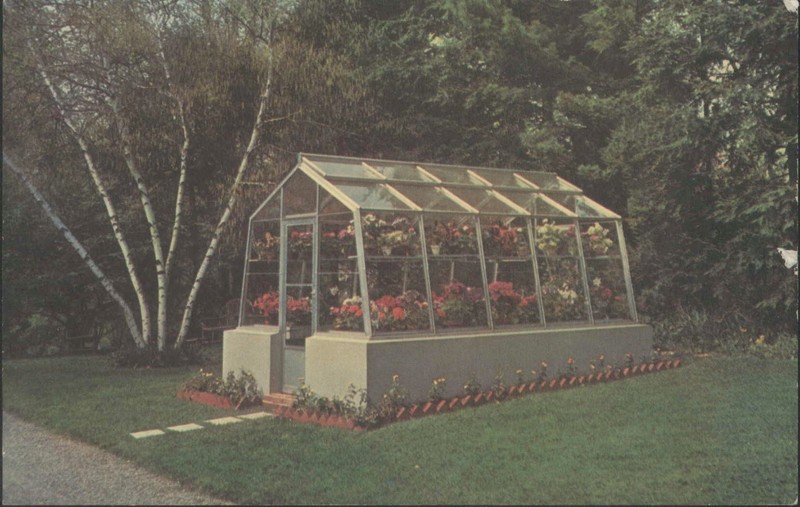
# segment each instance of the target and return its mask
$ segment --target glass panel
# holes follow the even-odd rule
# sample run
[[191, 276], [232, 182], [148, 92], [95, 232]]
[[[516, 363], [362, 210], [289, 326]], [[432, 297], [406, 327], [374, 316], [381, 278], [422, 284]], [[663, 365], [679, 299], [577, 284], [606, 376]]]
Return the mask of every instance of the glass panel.
[[488, 181], [493, 185], [512, 187], [532, 188], [528, 185], [523, 183], [515, 177], [513, 172], [506, 170], [475, 169], [471, 169], [472, 171]]
[[529, 238], [526, 219], [518, 217], [506, 217], [502, 218], [481, 218], [481, 225], [490, 300], [494, 324], [498, 326], [539, 322], [539, 316]]
[[530, 243], [528, 236], [527, 222], [523, 217], [495, 217], [491, 218], [485, 217], [481, 218], [482, 237], [485, 257], [502, 258], [531, 258]]
[[558, 257], [563, 256], [576, 257], [579, 255], [574, 223], [572, 220], [568, 221], [543, 218], [545, 219], [538, 219], [535, 224], [535, 245], [539, 256]]
[[480, 258], [476, 255], [441, 255], [429, 258], [429, 269], [433, 301], [434, 317], [437, 329], [488, 327], [483, 286], [483, 278], [480, 265]]
[[323, 215], [319, 217], [320, 231], [320, 247], [319, 254], [320, 262], [330, 259], [350, 258], [356, 255], [355, 231], [352, 213], [346, 213], [331, 215]]
[[535, 193], [523, 191], [503, 190], [500, 193], [516, 204], [531, 212], [534, 210], [534, 201], [537, 196]]
[[277, 326], [279, 310], [279, 275], [277, 271], [269, 273], [252, 273], [247, 275], [245, 283], [245, 310], [243, 316], [243, 325], [265, 324]]
[[[290, 262], [294, 261], [307, 263], [309, 271], [311, 265], [313, 249], [313, 225], [298, 225], [287, 227], [288, 243], [287, 257]], [[291, 272], [291, 269], [286, 270]]]
[[377, 171], [391, 180], [427, 181], [434, 181], [420, 172], [415, 165], [403, 165], [397, 164], [385, 165], [369, 163], [368, 164]]
[[411, 208], [382, 185], [368, 185], [336, 184], [338, 188], [349, 197], [355, 201], [358, 205], [367, 209], [406, 210]]
[[496, 259], [487, 261], [487, 274], [493, 281], [488, 285], [492, 315], [495, 326], [539, 323], [540, 319], [536, 288], [532, 262], [528, 259]]
[[571, 199], [572, 196], [566, 195], [568, 196], [557, 196], [559, 199], [553, 199], [552, 196], [537, 196], [534, 202], [534, 214], [540, 216], [553, 216], [558, 217], [569, 216], [564, 209], [558, 207], [554, 204], [557, 203], [561, 204], [569, 211], [574, 211], [574, 205]]
[[586, 262], [592, 308], [595, 320], [630, 319], [629, 309], [621, 259], [601, 258], [587, 258]]
[[532, 172], [519, 172], [520, 176], [536, 185], [544, 190], [564, 190], [575, 191], [576, 189], [567, 185], [563, 184], [555, 173], [543, 172]]
[[489, 191], [480, 189], [458, 188], [450, 188], [449, 190], [462, 199], [470, 205], [482, 212], [488, 213], [511, 214], [515, 214], [516, 210], [498, 198]]
[[283, 211], [285, 216], [299, 214], [312, 213], [316, 212], [316, 197], [317, 187], [316, 183], [303, 173], [298, 171], [285, 184], [283, 190], [284, 207]]
[[337, 177], [335, 176], [344, 177], [361, 178], [379, 180], [380, 178], [371, 172], [359, 161], [341, 161], [321, 160], [309, 159], [316, 167], [320, 168], [327, 176]]
[[[252, 222], [252, 227], [250, 237], [251, 244], [250, 249], [250, 263], [258, 261], [265, 262], [277, 262], [279, 258], [280, 248], [280, 220], [272, 220], [268, 221]], [[257, 268], [255, 264], [250, 264], [249, 270], [263, 270], [263, 265]]]
[[581, 222], [581, 236], [583, 243], [584, 256], [588, 258], [609, 256], [620, 257], [619, 245], [616, 230], [615, 222]]
[[465, 208], [452, 199], [439, 189], [435, 187], [411, 185], [406, 185], [393, 183], [392, 187], [399, 191], [419, 206], [426, 210], [443, 211], [452, 211], [465, 212]]
[[319, 206], [319, 214], [321, 215], [337, 213], [351, 213], [351, 211], [328, 192], [320, 187], [319, 192], [319, 197], [320, 201]]
[[478, 255], [478, 247], [474, 216], [463, 216], [459, 217], [447, 216], [426, 215], [425, 220], [427, 249], [430, 255]]
[[273, 195], [271, 199], [264, 204], [258, 212], [253, 219], [259, 221], [263, 220], [276, 219], [280, 219], [280, 206], [281, 192], [279, 191]]
[[581, 196], [575, 196], [575, 210], [579, 217], [615, 218], [610, 213], [597, 203], [588, 198]]
[[455, 167], [439, 166], [426, 164], [422, 164], [421, 167], [443, 181], [445, 183], [452, 183], [471, 184], [480, 187], [488, 187], [485, 183], [471, 175], [466, 167]]
[[355, 260], [344, 260], [336, 263], [330, 262], [320, 266], [319, 285], [319, 291], [320, 307], [318, 328], [323, 330], [332, 329], [348, 331], [363, 331], [363, 316], [362, 301], [360, 296], [359, 279]]
[[582, 278], [580, 274], [579, 261], [573, 258], [566, 258], [546, 257], [539, 260], [539, 274], [542, 287], [542, 295], [545, 317], [548, 323], [583, 320], [587, 319], [586, 304]]
[[411, 214], [365, 213], [362, 218], [362, 226], [364, 237], [364, 249], [366, 257], [377, 256], [421, 256], [421, 250], [419, 232], [419, 222], [417, 217]]
[[377, 333], [404, 331], [418, 331], [431, 329], [422, 261], [391, 257], [374, 257], [367, 260], [367, 282], [370, 298], [370, 315], [373, 330]]
[[286, 316], [287, 331], [286, 340], [286, 344], [298, 346], [303, 345], [305, 338], [311, 335], [312, 303], [312, 286], [301, 286], [291, 287], [287, 287]]

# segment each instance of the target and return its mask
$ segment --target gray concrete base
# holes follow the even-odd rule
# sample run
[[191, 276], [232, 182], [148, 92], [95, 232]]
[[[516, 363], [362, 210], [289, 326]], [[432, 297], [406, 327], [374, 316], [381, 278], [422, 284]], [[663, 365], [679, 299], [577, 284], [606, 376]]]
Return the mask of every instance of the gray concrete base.
[[498, 372], [502, 372], [506, 384], [516, 382], [516, 370], [521, 369], [529, 376], [531, 370], [541, 371], [542, 360], [548, 363], [548, 374], [552, 379], [560, 370], [566, 371], [568, 357], [574, 357], [576, 370], [589, 373], [589, 361], [605, 354], [605, 364], [623, 365], [626, 353], [631, 353], [637, 362], [652, 352], [653, 332], [649, 325], [622, 324], [579, 328], [547, 329], [481, 334], [371, 340], [348, 339], [332, 334], [320, 334], [306, 339], [306, 382], [319, 395], [343, 397], [349, 384], [367, 389], [370, 399], [377, 402], [388, 388], [395, 373], [414, 401], [426, 400], [433, 379], [440, 377], [447, 379], [446, 397], [463, 394], [463, 386], [472, 376], [485, 388], [490, 388]]
[[237, 376], [241, 370], [249, 371], [253, 374], [259, 387], [263, 390], [264, 394], [281, 390], [282, 379], [282, 344], [278, 327], [272, 326], [257, 325], [237, 328], [223, 332], [223, 357], [222, 366], [223, 378], [232, 370]]
[[[626, 352], [632, 354], [637, 363], [644, 356], [649, 357], [653, 344], [653, 331], [649, 326], [636, 324], [614, 324], [610, 325], [468, 334], [367, 340], [363, 335], [333, 332], [318, 334], [305, 339], [305, 382], [319, 395], [344, 397], [350, 384], [367, 389], [370, 400], [377, 402], [388, 388], [393, 375], [399, 375], [401, 385], [408, 390], [412, 400], [419, 401], [426, 399], [434, 378], [443, 377], [447, 379], [446, 397], [463, 394], [463, 385], [473, 377], [486, 389], [491, 386], [499, 371], [507, 384], [515, 383], [518, 369], [524, 370], [527, 379], [532, 369], [541, 372], [541, 362], [548, 362], [547, 371], [550, 379], [567, 370], [567, 358], [573, 357], [577, 371], [589, 373], [589, 361], [604, 355], [606, 364], [624, 365]], [[266, 393], [280, 390], [282, 346], [275, 327], [255, 326], [225, 332], [223, 370], [244, 368], [252, 371]]]

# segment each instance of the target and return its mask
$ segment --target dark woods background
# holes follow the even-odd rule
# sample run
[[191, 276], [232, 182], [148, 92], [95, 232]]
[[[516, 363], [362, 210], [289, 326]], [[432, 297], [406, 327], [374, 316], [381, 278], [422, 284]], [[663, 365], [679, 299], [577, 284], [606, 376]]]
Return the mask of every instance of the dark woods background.
[[[434, 0], [428, 1], [298, 0], [278, 3], [274, 43], [274, 84], [265, 127], [234, 212], [200, 294], [194, 319], [217, 315], [226, 301], [240, 296], [247, 217], [295, 162], [298, 151], [357, 156], [554, 171], [623, 216], [639, 314], [655, 326], [660, 345], [695, 350], [752, 351], [759, 336], [775, 355], [796, 355], [797, 277], [784, 267], [775, 247], [797, 249], [797, 14], [788, 12], [780, 1], [524, 1]], [[198, 0], [174, 3], [122, 1], [95, 3], [77, 0], [4, 4], [3, 151], [21, 163], [63, 219], [123, 293], [134, 300], [122, 258], [76, 142], [60, 118], [35, 68], [29, 41], [35, 35], [42, 60], [65, 79], [79, 80], [95, 71], [68, 40], [45, 38], [53, 16], [48, 7], [68, 5], [72, 14], [58, 17], [64, 30], [73, 23], [105, 45], [97, 50], [119, 60], [124, 86], [118, 90], [165, 237], [172, 219], [181, 132], [165, 96], [157, 92], [160, 76], [151, 39], [139, 28], [147, 7], [173, 9], [162, 38], [175, 85], [189, 107], [191, 136], [186, 208], [169, 312], [178, 315], [228, 195], [227, 191], [251, 130], [265, 69], [265, 48], [236, 14], [253, 6], [245, 0]], [[117, 308], [18, 181], [3, 170], [3, 354], [42, 353], [52, 341], [97, 326], [113, 346], [129, 340]], [[135, 187], [124, 166], [118, 140], [104, 110], [92, 111], [91, 92], [73, 105], [87, 119], [83, 124], [150, 291], [155, 285], [148, 233]]]

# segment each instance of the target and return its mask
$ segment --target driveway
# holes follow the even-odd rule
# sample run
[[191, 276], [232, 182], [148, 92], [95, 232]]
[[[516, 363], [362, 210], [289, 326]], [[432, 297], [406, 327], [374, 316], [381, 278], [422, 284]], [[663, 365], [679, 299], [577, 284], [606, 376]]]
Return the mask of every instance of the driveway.
[[83, 505], [233, 505], [219, 499], [194, 491], [176, 482], [154, 474], [99, 448], [50, 433], [3, 411], [2, 450], [2, 503], [24, 505], [38, 504]]

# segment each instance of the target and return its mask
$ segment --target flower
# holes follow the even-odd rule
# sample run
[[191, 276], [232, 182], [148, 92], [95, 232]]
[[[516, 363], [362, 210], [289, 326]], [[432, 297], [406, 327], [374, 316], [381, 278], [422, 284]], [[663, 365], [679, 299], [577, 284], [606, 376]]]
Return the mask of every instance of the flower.
[[401, 320], [405, 318], [405, 311], [399, 306], [392, 309], [392, 315], [395, 320]]

